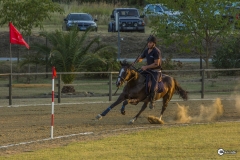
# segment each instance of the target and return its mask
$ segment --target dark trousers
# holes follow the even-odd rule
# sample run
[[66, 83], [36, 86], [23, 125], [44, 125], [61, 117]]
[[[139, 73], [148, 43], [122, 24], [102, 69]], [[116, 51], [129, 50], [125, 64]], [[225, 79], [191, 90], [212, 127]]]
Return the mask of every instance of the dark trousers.
[[150, 78], [152, 83], [150, 91], [151, 93], [156, 91], [158, 83], [158, 81], [161, 75], [161, 72], [151, 70], [147, 70], [145, 71], [141, 71], [141, 74], [145, 76], [147, 80], [148, 76], [151, 76], [151, 78]]

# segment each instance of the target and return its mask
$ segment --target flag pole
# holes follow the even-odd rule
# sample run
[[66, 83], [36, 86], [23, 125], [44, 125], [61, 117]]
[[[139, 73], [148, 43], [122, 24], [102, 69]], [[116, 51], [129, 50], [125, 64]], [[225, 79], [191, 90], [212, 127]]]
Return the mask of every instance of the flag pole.
[[55, 73], [54, 75], [55, 71], [55, 67], [53, 65], [52, 70], [52, 105], [51, 120], [51, 139], [53, 139], [53, 133], [54, 119], [54, 83]]
[[11, 42], [10, 44], [10, 75], [9, 79], [10, 77], [9, 82], [9, 105], [12, 105], [12, 59], [11, 46]]
[[11, 64], [10, 68], [9, 89], [9, 105], [12, 105], [12, 57], [11, 48], [11, 44], [16, 44], [23, 45], [27, 48], [29, 49], [29, 46], [22, 37], [21, 33], [19, 32], [11, 22], [9, 22], [9, 31], [10, 47], [10, 66]]

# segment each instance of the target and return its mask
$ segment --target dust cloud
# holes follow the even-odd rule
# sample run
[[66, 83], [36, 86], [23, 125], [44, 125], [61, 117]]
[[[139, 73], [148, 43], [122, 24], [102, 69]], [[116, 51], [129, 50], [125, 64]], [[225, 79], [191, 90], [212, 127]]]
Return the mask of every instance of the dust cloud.
[[240, 95], [232, 95], [231, 98], [233, 98], [235, 101], [235, 107], [238, 113], [240, 113]]
[[182, 123], [199, 122], [206, 122], [212, 121], [216, 119], [222, 115], [223, 113], [223, 106], [220, 98], [217, 98], [213, 103], [212, 105], [208, 106], [200, 105], [199, 110], [199, 115], [195, 116], [191, 117], [193, 116], [188, 115], [189, 106], [179, 105], [177, 102], [178, 107], [177, 112], [175, 118], [176, 122], [178, 123]]
[[240, 95], [235, 94], [231, 96], [230, 95], [230, 99], [234, 99], [235, 101], [235, 107], [237, 112], [240, 113]]
[[238, 96], [238, 98], [237, 96], [235, 100], [236, 102], [235, 106], [237, 111], [238, 111], [239, 114], [240, 112], [240, 96]]
[[[235, 100], [235, 108], [238, 114], [239, 112], [240, 114], [240, 94], [239, 96], [240, 85], [238, 85], [235, 87], [235, 91], [230, 97], [230, 98]], [[240, 84], [239, 80], [238, 83], [239, 84]]]

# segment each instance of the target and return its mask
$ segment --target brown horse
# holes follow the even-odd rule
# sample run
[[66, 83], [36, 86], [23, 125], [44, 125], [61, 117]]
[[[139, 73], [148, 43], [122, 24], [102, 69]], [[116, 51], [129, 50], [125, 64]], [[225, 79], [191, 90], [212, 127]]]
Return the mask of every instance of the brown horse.
[[[109, 106], [106, 110], [96, 116], [96, 119], [100, 120], [103, 116], [104, 116], [112, 109], [117, 105], [123, 102], [122, 109], [121, 107], [121, 112], [124, 116], [125, 112], [125, 106], [129, 103], [135, 105], [136, 105], [140, 102], [144, 102], [144, 103], [141, 109], [138, 113], [134, 118], [130, 120], [130, 124], [134, 123], [142, 112], [145, 110], [150, 100], [147, 93], [145, 88], [146, 78], [138, 72], [136, 68], [124, 61], [124, 63], [120, 62], [121, 66], [122, 66], [119, 72], [118, 78], [116, 82], [116, 86], [118, 87], [127, 82], [127, 83], [124, 88], [123, 91], [115, 102]], [[175, 79], [167, 75], [162, 75], [162, 80], [164, 87], [163, 92], [159, 93], [156, 94], [155, 99], [156, 100], [163, 98], [163, 104], [159, 120], [160, 122], [166, 108], [174, 93], [177, 92], [184, 99], [182, 100], [187, 100], [187, 92], [181, 88]]]

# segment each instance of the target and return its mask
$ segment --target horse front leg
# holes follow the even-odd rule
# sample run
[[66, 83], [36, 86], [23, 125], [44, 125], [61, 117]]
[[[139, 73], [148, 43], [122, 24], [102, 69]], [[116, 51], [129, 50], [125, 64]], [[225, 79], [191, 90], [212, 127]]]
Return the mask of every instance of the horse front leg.
[[129, 121], [129, 124], [133, 124], [137, 119], [141, 113], [145, 110], [148, 104], [148, 102], [144, 102], [144, 103], [141, 109], [135, 117]]
[[124, 115], [125, 115], [126, 111], [125, 113], [125, 107], [128, 103], [128, 100], [125, 100], [123, 103], [123, 104], [121, 108], [121, 114]]
[[102, 119], [103, 116], [107, 116], [105, 115], [112, 109], [119, 104], [124, 100], [125, 100], [124, 95], [120, 95], [118, 99], [105, 110], [100, 114], [97, 115], [96, 118], [98, 120]]

